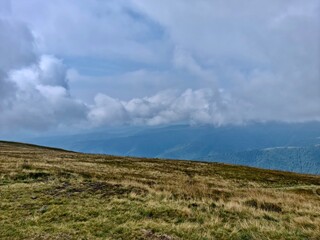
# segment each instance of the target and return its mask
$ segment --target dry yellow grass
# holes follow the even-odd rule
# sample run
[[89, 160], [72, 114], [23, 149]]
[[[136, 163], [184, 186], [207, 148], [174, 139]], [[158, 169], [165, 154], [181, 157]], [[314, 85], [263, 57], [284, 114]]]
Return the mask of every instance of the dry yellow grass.
[[0, 239], [164, 239], [320, 239], [320, 177], [222, 164], [135, 158], [127, 158], [101, 155], [83, 154], [16, 143], [0, 142]]

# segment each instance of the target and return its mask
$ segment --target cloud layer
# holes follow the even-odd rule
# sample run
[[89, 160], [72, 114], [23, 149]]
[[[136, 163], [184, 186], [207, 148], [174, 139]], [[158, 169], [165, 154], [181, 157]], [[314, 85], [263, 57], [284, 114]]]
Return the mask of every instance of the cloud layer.
[[[190, 3], [185, 1], [111, 1], [103, 2], [95, 0], [44, 2], [39, 0], [22, 1], [12, 0], [3, 0], [0, 5], [0, 131], [39, 130], [66, 128], [84, 128], [126, 124], [153, 125], [182, 122], [219, 125], [244, 123], [248, 121], [320, 121], [320, 26], [319, 22], [320, 0], [261, 1], [257, 3], [250, 1], [199, 1]], [[41, 9], [36, 14], [34, 9]]]
[[102, 94], [97, 95], [95, 99], [95, 103], [92, 107], [89, 113], [90, 122], [99, 125], [121, 124], [126, 123], [154, 125], [174, 123], [187, 121], [192, 124], [202, 123], [203, 124], [212, 124], [219, 125], [231, 123], [238, 123], [239, 119], [236, 115], [237, 107], [233, 107], [234, 103], [229, 99], [217, 92], [207, 89], [202, 89], [196, 90], [188, 89], [183, 92], [170, 91], [161, 92], [151, 97], [140, 98], [136, 98], [129, 101], [121, 101]]

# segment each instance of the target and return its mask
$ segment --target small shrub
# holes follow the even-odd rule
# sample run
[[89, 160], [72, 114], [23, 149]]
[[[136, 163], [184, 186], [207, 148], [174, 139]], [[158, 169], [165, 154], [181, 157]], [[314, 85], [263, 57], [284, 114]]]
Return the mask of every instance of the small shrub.
[[265, 211], [280, 212], [282, 212], [282, 210], [281, 206], [278, 205], [273, 203], [266, 202], [260, 203], [256, 200], [255, 199], [251, 199], [244, 202], [245, 205], [250, 207], [258, 209], [258, 208]]
[[245, 204], [247, 206], [255, 208], [258, 208], [258, 204], [257, 200], [253, 199], [245, 201], [244, 205]]
[[213, 209], [217, 207], [217, 206], [213, 201], [210, 205], [210, 208]]
[[21, 166], [22, 170], [23, 169], [29, 170], [33, 168], [32, 167], [28, 162], [24, 161]]
[[13, 177], [14, 180], [22, 181], [29, 180], [47, 180], [51, 175], [50, 173], [44, 172], [29, 172], [27, 173], [22, 173], [18, 174]]
[[262, 203], [260, 207], [262, 210], [276, 212], [282, 212], [282, 208], [278, 205], [273, 203], [263, 202], [265, 203]]
[[237, 239], [244, 240], [251, 240], [253, 239], [252, 234], [250, 231], [246, 230], [240, 230], [240, 233]]
[[41, 213], [43, 213], [47, 212], [48, 208], [48, 206], [46, 205], [42, 206], [38, 211]]
[[278, 222], [278, 220], [266, 214], [263, 216], [263, 220], [264, 219], [269, 221]]
[[199, 205], [196, 203], [192, 203], [187, 206], [190, 208], [197, 208]]

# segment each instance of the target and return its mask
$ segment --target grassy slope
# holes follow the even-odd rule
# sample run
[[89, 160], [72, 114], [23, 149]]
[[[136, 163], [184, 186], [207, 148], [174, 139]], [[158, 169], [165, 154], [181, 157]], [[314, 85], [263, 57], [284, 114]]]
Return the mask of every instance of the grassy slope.
[[0, 239], [92, 239], [96, 238], [107, 239], [203, 239], [320, 239], [320, 177], [221, 164], [117, 157], [113, 156], [82, 154], [15, 143], [0, 142]]

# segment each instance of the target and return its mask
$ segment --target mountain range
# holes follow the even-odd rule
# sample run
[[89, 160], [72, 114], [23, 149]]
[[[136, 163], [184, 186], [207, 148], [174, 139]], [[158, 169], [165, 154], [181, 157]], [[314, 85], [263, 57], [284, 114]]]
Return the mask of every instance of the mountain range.
[[201, 161], [220, 162], [252, 166], [256, 167], [314, 174], [320, 174], [320, 123], [314, 122], [309, 123], [254, 123], [246, 125], [236, 126], [235, 125], [216, 127], [208, 125], [195, 126], [187, 125], [179, 125], [155, 127], [117, 127], [110, 129], [104, 129], [94, 132], [82, 134], [32, 138], [26, 140], [27, 142], [55, 147], [61, 147], [70, 150], [88, 153], [96, 153], [125, 156], [196, 160]]

